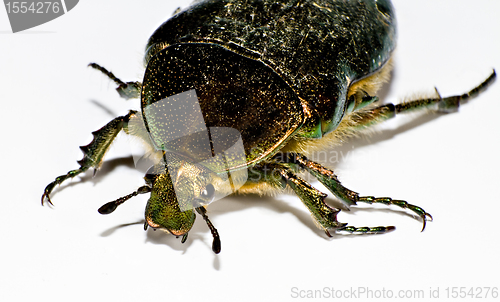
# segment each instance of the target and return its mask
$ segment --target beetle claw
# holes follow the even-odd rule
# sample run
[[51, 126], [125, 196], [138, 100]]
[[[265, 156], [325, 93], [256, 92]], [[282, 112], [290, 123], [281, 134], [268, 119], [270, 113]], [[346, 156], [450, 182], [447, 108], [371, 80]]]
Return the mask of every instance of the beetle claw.
[[51, 201], [49, 196], [49, 192], [44, 192], [44, 193], [41, 198], [41, 205], [44, 206], [45, 202], [45, 198], [50, 206], [54, 206], [54, 205]]
[[423, 221], [423, 226], [421, 232], [423, 232], [426, 226], [427, 218], [429, 218], [429, 221], [433, 221], [433, 219], [432, 215], [428, 213], [425, 213], [421, 216]]

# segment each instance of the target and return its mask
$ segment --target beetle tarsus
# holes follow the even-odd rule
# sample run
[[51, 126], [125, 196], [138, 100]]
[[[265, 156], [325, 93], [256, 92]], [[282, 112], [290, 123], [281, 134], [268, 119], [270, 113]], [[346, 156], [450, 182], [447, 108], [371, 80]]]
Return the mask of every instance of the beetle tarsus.
[[460, 105], [467, 103], [471, 99], [477, 96], [481, 92], [485, 90], [489, 85], [493, 83], [496, 78], [496, 73], [494, 69], [491, 74], [481, 83], [469, 91], [463, 94], [447, 97], [441, 97], [438, 91], [437, 94], [438, 98], [419, 99], [401, 103], [395, 105], [395, 112], [396, 114], [408, 112], [422, 109], [427, 108], [446, 113], [453, 112], [457, 111]]
[[458, 108], [460, 104], [465, 104], [468, 100], [473, 98], [486, 89], [489, 85], [493, 83], [496, 78], [496, 73], [494, 69], [491, 73], [487, 79], [486, 79], [480, 84], [474, 88], [467, 92], [461, 95], [453, 96], [445, 98], [442, 98], [442, 100], [439, 104], [439, 110], [443, 110], [446, 112], [447, 109], [450, 108], [453, 110], [454, 108]]
[[418, 215], [423, 221], [423, 227], [421, 231], [425, 230], [427, 218], [430, 217], [429, 221], [432, 221], [432, 216], [423, 209], [421, 207], [410, 204], [403, 200], [394, 200], [389, 197], [381, 197], [377, 198], [372, 196], [360, 196], [355, 200], [358, 202], [362, 202], [370, 204], [376, 203], [380, 203], [386, 205], [395, 205], [403, 209], [408, 209], [412, 211]]
[[54, 181], [49, 184], [45, 187], [44, 192], [41, 198], [41, 203], [43, 207], [45, 201], [46, 199], [49, 204], [49, 205], [53, 206], [53, 204], [50, 199], [50, 195], [52, 191], [56, 185], [59, 185], [67, 179], [72, 178], [81, 173], [86, 171], [89, 167], [83, 167], [83, 166], [78, 169], [72, 170], [67, 173], [67, 174], [56, 177]]
[[381, 234], [390, 232], [396, 230], [395, 226], [389, 226], [369, 227], [361, 227], [347, 226], [343, 228], [336, 231], [343, 231], [351, 233], [374, 234]]

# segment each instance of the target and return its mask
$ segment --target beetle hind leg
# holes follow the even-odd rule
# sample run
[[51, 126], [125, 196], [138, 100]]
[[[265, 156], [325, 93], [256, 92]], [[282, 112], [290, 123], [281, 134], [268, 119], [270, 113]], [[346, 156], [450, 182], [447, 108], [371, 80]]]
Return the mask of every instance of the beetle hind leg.
[[404, 102], [395, 106], [395, 112], [398, 113], [408, 112], [416, 109], [429, 107], [434, 110], [440, 112], [448, 113], [449, 112], [454, 112], [458, 110], [460, 104], [465, 104], [469, 100], [477, 96], [481, 92], [485, 90], [496, 78], [496, 73], [494, 69], [489, 77], [480, 84], [474, 88], [467, 92], [463, 94], [449, 97], [442, 98], [437, 90], [436, 91], [439, 97], [438, 98], [417, 100], [408, 102]]
[[494, 69], [489, 77], [477, 86], [464, 94], [447, 97], [442, 97], [438, 94], [438, 98], [429, 98], [413, 100], [396, 104], [387, 104], [371, 109], [362, 109], [353, 113], [352, 114], [349, 127], [350, 131], [354, 132], [368, 128], [373, 125], [394, 117], [399, 114], [418, 111], [422, 111], [425, 109], [436, 112], [448, 113], [457, 111], [460, 105], [465, 103], [476, 96], [487, 88], [496, 78], [496, 73]]

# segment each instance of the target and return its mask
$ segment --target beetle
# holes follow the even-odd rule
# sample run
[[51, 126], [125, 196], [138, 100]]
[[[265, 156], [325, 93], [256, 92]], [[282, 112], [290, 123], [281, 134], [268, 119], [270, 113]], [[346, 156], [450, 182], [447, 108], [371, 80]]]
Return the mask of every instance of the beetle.
[[362, 233], [383, 233], [394, 230], [394, 226], [354, 227], [336, 220], [340, 210], [325, 203], [326, 195], [309, 184], [297, 172], [306, 171], [318, 180], [336, 197], [348, 205], [355, 205], [359, 202], [392, 205], [415, 212], [423, 222], [422, 231], [432, 216], [419, 206], [387, 197], [362, 196], [343, 186], [333, 171], [307, 158], [311, 153], [321, 148], [337, 146], [350, 137], [396, 115], [414, 111], [455, 112], [460, 105], [478, 94], [495, 80], [495, 71], [481, 84], [464, 94], [444, 98], [439, 96], [408, 101], [398, 104], [380, 104], [376, 94], [382, 84], [388, 80], [392, 64], [391, 58], [396, 46], [396, 20], [391, 2], [387, 0], [205, 0], [196, 2], [190, 7], [177, 13], [158, 28], [148, 40], [144, 60], [146, 68], [142, 82], [124, 82], [96, 63], [89, 64], [118, 84], [117, 92], [124, 98], [140, 98], [141, 109], [116, 118], [94, 133], [90, 144], [80, 147], [84, 154], [78, 168], [58, 177], [45, 188], [41, 200], [52, 204], [50, 195], [55, 186], [91, 168], [98, 169], [108, 148], [120, 131], [139, 137], [147, 147], [154, 162], [144, 178], [146, 184], [132, 193], [102, 206], [98, 212], [108, 214], [125, 201], [139, 194], [151, 194], [146, 206], [144, 228], [163, 229], [185, 241], [198, 213], [206, 222], [213, 236], [212, 250], [218, 254], [221, 249], [219, 234], [207, 216], [206, 208], [214, 200], [232, 193], [252, 193], [265, 194], [291, 189], [307, 207], [317, 225], [329, 236], [337, 232]]

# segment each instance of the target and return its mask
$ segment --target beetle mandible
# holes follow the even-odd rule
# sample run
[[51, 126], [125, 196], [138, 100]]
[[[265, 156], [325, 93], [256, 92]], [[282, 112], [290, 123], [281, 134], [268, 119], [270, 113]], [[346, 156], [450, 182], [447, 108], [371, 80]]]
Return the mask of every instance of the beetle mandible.
[[[352, 206], [359, 202], [392, 205], [415, 212], [423, 222], [423, 230], [432, 216], [420, 207], [387, 197], [362, 196], [342, 185], [333, 171], [308, 159], [308, 152], [324, 146], [335, 146], [364, 129], [400, 114], [425, 109], [443, 112], [456, 111], [461, 103], [475, 96], [492, 82], [496, 76], [494, 71], [483, 83], [463, 95], [412, 100], [398, 104], [379, 104], [376, 92], [388, 78], [391, 67], [391, 57], [396, 45], [396, 20], [390, 0], [206, 0], [196, 2], [190, 7], [177, 13], [158, 28], [148, 40], [144, 59], [146, 70], [142, 82], [123, 82], [101, 66], [91, 62], [90, 67], [100, 70], [119, 85], [117, 91], [125, 98], [141, 98], [141, 112], [133, 111], [116, 118], [94, 133], [92, 143], [81, 147], [84, 155], [79, 168], [58, 177], [46, 187], [42, 196], [42, 205], [46, 200], [51, 204], [50, 195], [55, 186], [91, 168], [98, 169], [107, 150], [121, 129], [142, 139], [155, 159], [155, 163], [145, 175], [145, 185], [128, 195], [106, 204], [99, 209], [100, 214], [112, 213], [122, 203], [136, 195], [150, 193], [145, 212], [145, 228], [163, 229], [185, 241], [198, 212], [206, 222], [214, 238], [212, 248], [215, 253], [220, 253], [221, 246], [218, 233], [207, 216], [206, 207], [214, 198], [235, 192], [263, 194], [288, 188], [295, 192], [310, 212], [314, 221], [330, 237], [332, 232], [381, 233], [393, 230], [393, 226], [369, 227], [355, 227], [336, 221], [340, 210], [325, 203], [326, 196], [297, 175], [297, 171], [306, 171], [326, 186], [335, 197]], [[239, 140], [241, 144], [240, 157], [228, 152]]]

